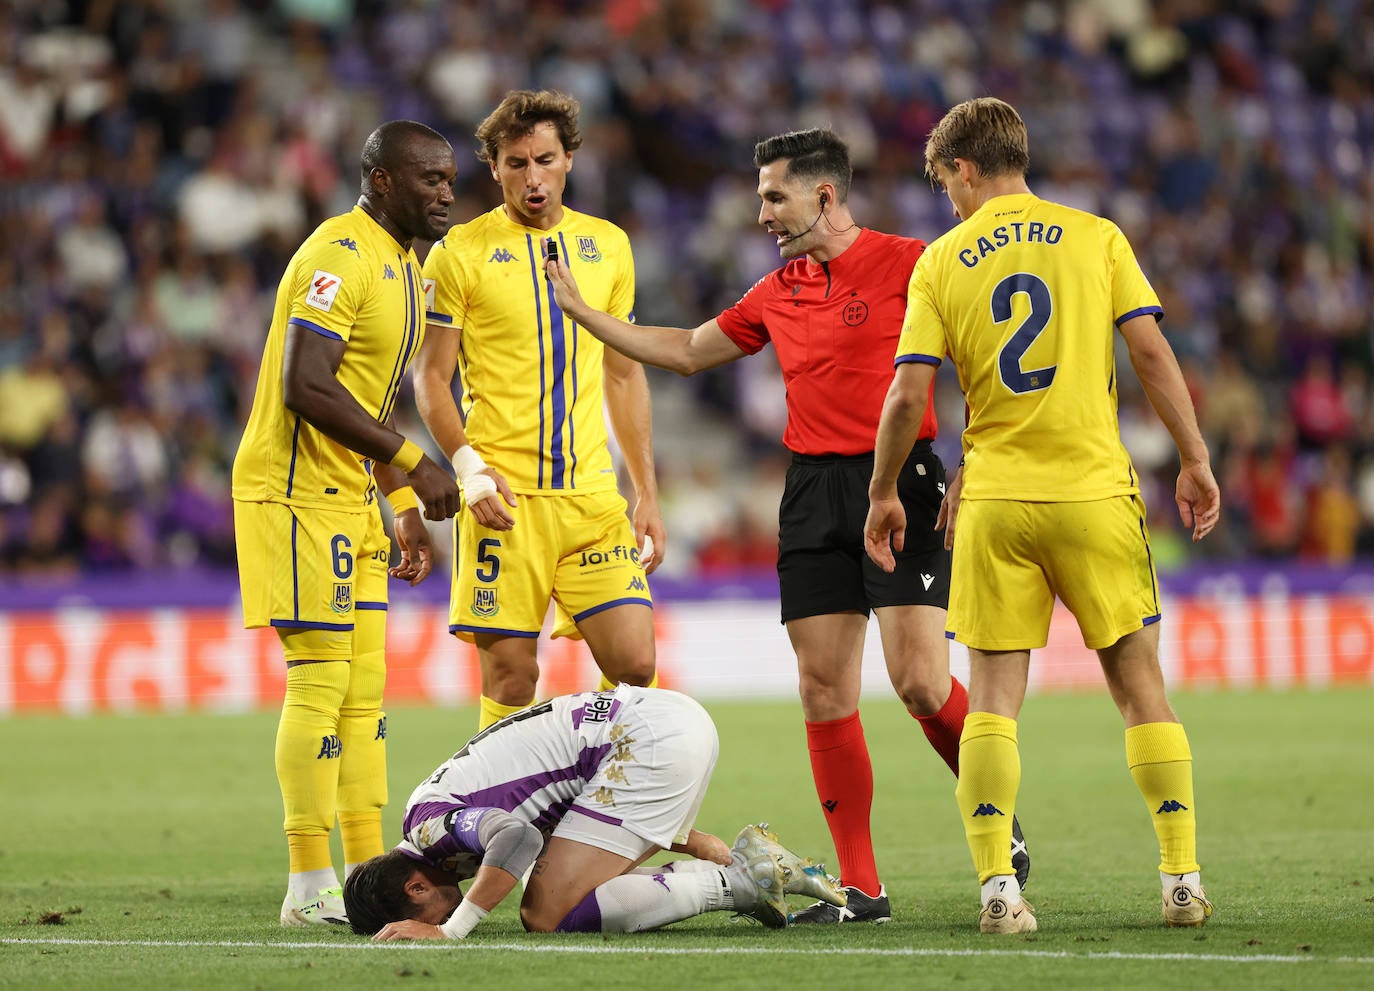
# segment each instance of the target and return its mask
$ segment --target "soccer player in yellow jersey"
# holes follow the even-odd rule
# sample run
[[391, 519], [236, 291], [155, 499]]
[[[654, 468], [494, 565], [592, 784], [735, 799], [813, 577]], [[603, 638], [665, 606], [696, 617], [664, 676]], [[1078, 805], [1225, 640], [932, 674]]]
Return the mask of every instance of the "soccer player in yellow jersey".
[[[429, 329], [415, 366], [416, 405], [439, 445], [451, 458], [471, 511], [456, 527], [450, 631], [477, 644], [482, 684], [480, 727], [533, 703], [539, 674], [535, 644], [552, 600], [560, 617], [553, 633], [585, 637], [607, 686], [619, 682], [648, 686], [656, 684], [651, 595], [644, 577], [660, 562], [666, 544], [652, 463], [650, 399], [642, 365], [603, 345], [562, 313], [546, 280], [543, 263], [549, 242], [575, 268], [583, 293], [593, 306], [631, 320], [635, 288], [631, 248], [624, 232], [608, 222], [566, 208], [561, 199], [580, 139], [577, 101], [557, 92], [514, 91], [478, 126], [479, 156], [503, 191], [502, 205], [452, 230], [428, 253], [424, 268]], [[636, 493], [633, 521], [627, 518], [608, 447], [607, 412]], [[455, 370], [460, 374], [463, 410], [460, 415], [452, 387]]]
[[1187, 738], [1167, 699], [1158, 658], [1158, 590], [1138, 482], [1118, 430], [1112, 326], [1126, 341], [1133, 367], [1181, 453], [1176, 500], [1182, 520], [1200, 541], [1218, 522], [1221, 497], [1174, 352], [1157, 327], [1163, 311], [1123, 234], [1109, 220], [1036, 198], [1027, 187], [1028, 147], [1026, 128], [1014, 108], [995, 98], [979, 98], [953, 107], [933, 130], [925, 150], [927, 175], [945, 190], [961, 223], [929, 246], [913, 269], [894, 379], [881, 417], [864, 539], [870, 557], [887, 570], [904, 541], [905, 517], [896, 491], [897, 473], [919, 426], [936, 366], [949, 354], [968, 403], [963, 463], [940, 514], [954, 551], [948, 634], [969, 646], [970, 708], [962, 733], [956, 798], [982, 889], [981, 932], [1034, 932], [1037, 922], [1022, 897], [1008, 857], [1011, 825], [1020, 778], [1016, 723], [1027, 686], [1030, 650], [1044, 646], [1056, 595], [1076, 617], [1086, 645], [1097, 650], [1110, 691], [1124, 718], [1127, 762], [1152, 818], [1160, 847], [1164, 918], [1170, 925], [1198, 926], [1212, 913], [1199, 877], [1191, 757]]
[[378, 505], [379, 487], [391, 503], [402, 560], [389, 574], [417, 584], [432, 568], [432, 550], [417, 506], [433, 521], [453, 516], [461, 507], [460, 492], [445, 470], [388, 425], [404, 373], [424, 338], [423, 289], [413, 238], [439, 238], [447, 227], [455, 165], [452, 148], [442, 136], [417, 122], [391, 121], [374, 130], [363, 147], [361, 197], [352, 212], [327, 220], [299, 247], [280, 282], [251, 412], [235, 460], [231, 484], [245, 626], [276, 628], [287, 662], [285, 698], [277, 733], [275, 763], [284, 803], [290, 870], [281, 924], [347, 923], [328, 842], [334, 821], [339, 821], [346, 871], [382, 852], [381, 809], [386, 801], [384, 655], [389, 547]]

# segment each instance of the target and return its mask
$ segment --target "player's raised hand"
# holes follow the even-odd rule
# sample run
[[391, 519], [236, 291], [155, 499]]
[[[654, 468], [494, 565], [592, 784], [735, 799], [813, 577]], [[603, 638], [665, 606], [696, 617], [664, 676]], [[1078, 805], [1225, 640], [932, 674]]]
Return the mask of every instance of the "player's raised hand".
[[423, 923], [413, 919], [409, 919], [401, 921], [388, 923], [371, 938], [375, 941], [420, 940], [446, 939], [445, 934], [438, 926]]
[[1193, 543], [1202, 540], [1220, 521], [1220, 491], [1208, 462], [1195, 462], [1181, 468], [1176, 487], [1176, 502], [1183, 525], [1191, 528]]
[[462, 498], [455, 481], [425, 454], [407, 477], [419, 502], [424, 508], [424, 514], [427, 519], [437, 521], [453, 517], [461, 510]]
[[416, 510], [410, 509], [395, 515], [394, 524], [395, 536], [401, 552], [401, 562], [389, 569], [389, 575], [407, 581], [413, 586], [421, 582], [431, 573], [433, 564], [433, 548], [428, 531]]
[[884, 572], [892, 573], [895, 569], [894, 550], [899, 551], [903, 549], [906, 524], [905, 510], [895, 493], [890, 498], [870, 499], [870, 506], [864, 527], [864, 543], [867, 554]]

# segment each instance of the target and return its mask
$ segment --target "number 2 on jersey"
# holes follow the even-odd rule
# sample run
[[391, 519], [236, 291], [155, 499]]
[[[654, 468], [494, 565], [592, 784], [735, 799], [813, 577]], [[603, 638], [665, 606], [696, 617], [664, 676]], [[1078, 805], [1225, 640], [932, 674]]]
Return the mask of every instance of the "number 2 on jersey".
[[1057, 365], [1026, 371], [1021, 368], [1021, 360], [1045, 329], [1052, 315], [1053, 305], [1049, 287], [1038, 277], [1028, 273], [1018, 273], [1002, 279], [993, 290], [990, 301], [993, 320], [1000, 325], [1013, 317], [1012, 302], [1016, 295], [1024, 293], [1028, 297], [1030, 308], [1024, 320], [1001, 350], [998, 357], [998, 367], [1001, 380], [1012, 392], [1019, 394], [1041, 391], [1049, 387], [1055, 376]]

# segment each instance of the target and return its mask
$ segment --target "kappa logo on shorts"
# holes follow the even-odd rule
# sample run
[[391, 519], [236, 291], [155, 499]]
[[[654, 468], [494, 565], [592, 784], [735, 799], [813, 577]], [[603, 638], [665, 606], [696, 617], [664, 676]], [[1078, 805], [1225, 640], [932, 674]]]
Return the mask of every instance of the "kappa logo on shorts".
[[471, 611], [474, 615], [483, 618], [487, 618], [496, 615], [499, 611], [496, 588], [474, 588], [474, 596]]
[[632, 578], [625, 591], [630, 591], [647, 592], [647, 586], [644, 580], [637, 575]]
[[347, 583], [335, 583], [331, 609], [342, 616], [348, 613], [353, 609], [352, 596], [352, 585]]

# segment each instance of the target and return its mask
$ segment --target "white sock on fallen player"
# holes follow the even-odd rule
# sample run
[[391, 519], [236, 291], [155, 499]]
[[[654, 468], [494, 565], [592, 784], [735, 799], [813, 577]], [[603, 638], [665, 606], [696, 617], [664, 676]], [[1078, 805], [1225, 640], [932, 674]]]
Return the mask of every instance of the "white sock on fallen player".
[[692, 859], [679, 859], [655, 866], [640, 866], [626, 873], [652, 876], [659, 873], [673, 873], [682, 874], [703, 872], [718, 869], [722, 869], [720, 865], [707, 861]]
[[[743, 881], [736, 871], [703, 861], [674, 861], [674, 870], [644, 873], [642, 868], [609, 880], [594, 891], [601, 917], [602, 932], [633, 932], [657, 928], [711, 911], [735, 908], [735, 889]], [[741, 900], [753, 904], [754, 894], [752, 890], [741, 892]], [[704, 865], [683, 870], [683, 864]]]

